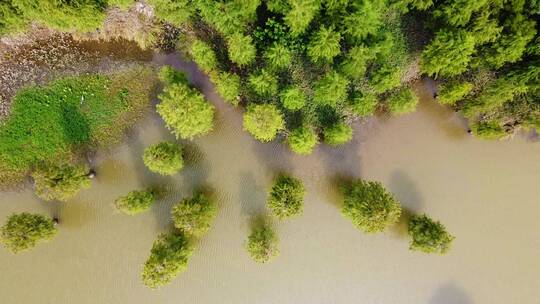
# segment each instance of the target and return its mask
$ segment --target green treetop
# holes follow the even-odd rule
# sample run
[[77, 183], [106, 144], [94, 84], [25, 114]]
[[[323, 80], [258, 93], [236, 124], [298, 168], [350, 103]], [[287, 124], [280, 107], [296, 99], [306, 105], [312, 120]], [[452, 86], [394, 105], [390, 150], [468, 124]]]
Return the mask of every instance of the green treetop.
[[389, 97], [388, 101], [388, 105], [389, 109], [392, 114], [397, 114], [397, 115], [410, 113], [415, 111], [419, 101], [418, 97], [413, 93], [411, 89], [407, 88], [402, 88], [397, 92]]
[[215, 53], [210, 45], [209, 45], [203, 41], [199, 40], [195, 40], [191, 45], [191, 55], [196, 64], [205, 72], [207, 73], [213, 70], [217, 67], [217, 61]]
[[243, 123], [244, 130], [248, 131], [250, 133], [257, 139], [263, 142], [268, 142], [274, 139], [279, 131], [283, 130], [285, 126], [285, 122], [281, 113], [274, 104], [260, 104], [250, 106], [244, 114]]
[[50, 240], [56, 235], [57, 230], [52, 219], [39, 214], [22, 213], [9, 216], [7, 222], [0, 230], [0, 241], [3, 245], [14, 253], [30, 249], [36, 246], [38, 242]]
[[408, 232], [411, 237], [410, 248], [412, 250], [428, 253], [434, 253], [445, 254], [449, 250], [454, 237], [447, 232], [445, 227], [439, 221], [435, 221], [425, 215], [413, 216], [409, 222]]
[[301, 214], [303, 209], [305, 189], [302, 182], [298, 179], [287, 175], [280, 175], [275, 181], [270, 192], [268, 200], [268, 204], [273, 213], [277, 218], [282, 219], [289, 218]]
[[170, 232], [172, 233], [161, 234], [153, 244], [150, 255], [143, 267], [142, 276], [143, 283], [151, 289], [156, 289], [169, 283], [182, 272], [186, 269], [188, 261], [193, 251], [193, 247], [186, 236], [180, 232]]
[[290, 149], [294, 152], [298, 154], [304, 155], [311, 154], [313, 150], [318, 143], [319, 142], [317, 133], [310, 127], [305, 126], [295, 129], [291, 131], [288, 137], [288, 142]]
[[253, 62], [255, 58], [256, 54], [256, 49], [252, 42], [252, 38], [249, 36], [245, 36], [240, 33], [233, 33], [228, 39], [228, 52], [230, 60], [240, 66], [244, 66], [249, 64]]
[[236, 74], [227, 72], [222, 72], [214, 76], [213, 75], [211, 79], [216, 86], [216, 90], [218, 93], [225, 101], [230, 103], [235, 106], [239, 104], [240, 100], [240, 93], [241, 81], [240, 77]]
[[143, 157], [143, 161], [146, 166], [150, 171], [164, 175], [172, 175], [180, 171], [183, 167], [183, 160], [182, 151], [180, 147], [176, 144], [172, 142], [163, 142], [147, 147], [144, 152]]
[[333, 30], [333, 28], [326, 28], [325, 26], [321, 26], [321, 27], [312, 37], [308, 45], [307, 49], [307, 53], [311, 60], [316, 63], [323, 62], [332, 62], [333, 58], [337, 56], [340, 52], [340, 45], [341, 35]]
[[172, 212], [172, 217], [175, 227], [188, 234], [196, 236], [200, 236], [206, 233], [210, 228], [210, 226], [217, 212], [217, 208], [214, 202], [211, 201], [208, 197], [201, 193], [197, 193], [193, 198], [188, 198], [183, 200], [173, 207]]
[[264, 224], [253, 226], [251, 233], [248, 237], [246, 248], [252, 259], [257, 262], [261, 263], [265, 263], [269, 261], [273, 258], [279, 255], [279, 250], [278, 245], [279, 241], [275, 233], [270, 226]]
[[325, 75], [315, 83], [314, 88], [313, 101], [318, 104], [325, 105], [336, 106], [337, 103], [346, 99], [349, 80], [335, 71], [331, 71]]
[[255, 74], [251, 74], [248, 79], [249, 84], [252, 89], [259, 95], [264, 96], [268, 96], [276, 94], [278, 90], [278, 78], [265, 69], [262, 70]]
[[87, 166], [81, 164], [73, 165], [65, 163], [59, 164], [40, 163], [32, 173], [32, 178], [34, 179], [36, 195], [45, 200], [49, 201], [53, 200], [66, 201], [74, 197], [81, 189], [90, 188], [90, 177], [88, 176], [89, 170]]
[[381, 183], [361, 180], [356, 180], [349, 186], [343, 188], [344, 196], [344, 200], [342, 208], [343, 215], [351, 220], [356, 227], [365, 232], [372, 233], [381, 232], [397, 222], [401, 214], [401, 207], [399, 202], [395, 199], [393, 195], [384, 188]]
[[130, 192], [126, 195], [122, 196], [115, 200], [115, 207], [120, 211], [126, 214], [131, 215], [135, 215], [143, 212], [148, 210], [154, 204], [156, 197], [155, 193], [151, 190], [147, 190], [139, 191], [135, 190]]
[[304, 93], [301, 88], [292, 86], [285, 89], [281, 92], [280, 97], [282, 104], [284, 108], [291, 111], [295, 111], [299, 110], [305, 106], [307, 99]]
[[338, 122], [323, 129], [323, 135], [325, 143], [330, 145], [335, 146], [346, 143], [351, 140], [353, 136], [353, 132], [352, 127], [344, 122]]

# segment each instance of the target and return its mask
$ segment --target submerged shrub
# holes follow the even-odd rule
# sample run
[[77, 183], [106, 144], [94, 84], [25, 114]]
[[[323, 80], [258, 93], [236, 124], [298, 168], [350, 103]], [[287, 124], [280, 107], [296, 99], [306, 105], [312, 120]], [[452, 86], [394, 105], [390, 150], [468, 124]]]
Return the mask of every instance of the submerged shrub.
[[338, 102], [346, 100], [349, 82], [347, 78], [334, 71], [331, 71], [316, 82], [314, 86], [314, 90], [313, 101], [318, 104], [325, 105], [335, 106]]
[[201, 136], [209, 133], [213, 129], [214, 111], [214, 106], [207, 102], [202, 94], [184, 84], [178, 83], [174, 83], [165, 87], [163, 93], [159, 95], [160, 102], [156, 107], [158, 112], [165, 122], [167, 127], [177, 138], [192, 139], [197, 136]]
[[295, 111], [299, 110], [305, 106], [306, 102], [306, 97], [304, 93], [300, 88], [296, 87], [289, 87], [280, 93], [280, 97], [282, 104], [284, 108], [291, 111]]
[[288, 137], [288, 142], [290, 149], [294, 152], [298, 154], [304, 155], [311, 154], [314, 148], [318, 143], [318, 136], [316, 132], [310, 127], [302, 127], [292, 130]]
[[265, 224], [261, 224], [253, 227], [251, 233], [248, 237], [246, 248], [252, 259], [257, 262], [261, 263], [265, 263], [278, 255], [279, 255], [279, 251], [278, 244], [279, 241], [275, 233], [270, 226]]
[[479, 138], [491, 140], [496, 139], [500, 139], [508, 135], [506, 133], [497, 120], [493, 120], [489, 121], [478, 121], [472, 124], [471, 127], [472, 133]]
[[447, 232], [445, 227], [439, 221], [435, 221], [425, 215], [414, 216], [409, 220], [408, 232], [411, 237], [410, 250], [419, 251], [427, 253], [434, 253], [445, 254], [449, 250], [454, 237]]
[[9, 216], [6, 224], [0, 229], [0, 242], [4, 244], [5, 247], [15, 253], [17, 253], [35, 247], [39, 242], [51, 240], [56, 234], [57, 230], [52, 219], [39, 214], [21, 213]]
[[217, 91], [220, 96], [227, 102], [233, 105], [237, 106], [240, 101], [240, 93], [241, 79], [237, 74], [225, 72], [221, 72], [216, 76], [212, 77], [212, 81], [214, 82]]
[[415, 111], [419, 101], [418, 97], [413, 93], [411, 89], [407, 88], [403, 88], [389, 97], [388, 101], [388, 105], [389, 109], [392, 114], [397, 114], [397, 115], [410, 113]]
[[87, 166], [81, 164], [73, 165], [65, 163], [60, 164], [40, 163], [32, 173], [32, 178], [34, 179], [36, 196], [48, 201], [54, 200], [67, 201], [76, 195], [81, 189], [85, 189], [90, 187], [90, 177], [88, 176], [89, 170]]
[[217, 67], [217, 61], [215, 53], [213, 49], [206, 42], [199, 40], [195, 40], [191, 46], [191, 55], [196, 64], [205, 72], [209, 72], [213, 70]]
[[466, 95], [470, 93], [473, 88], [473, 84], [468, 82], [451, 81], [451, 82], [445, 84], [441, 86], [437, 99], [441, 104], [450, 105], [454, 105], [458, 101], [462, 100]]
[[352, 127], [347, 124], [343, 122], [339, 122], [324, 129], [323, 128], [324, 143], [334, 146], [346, 143], [352, 139], [353, 133]]
[[139, 191], [135, 190], [130, 192], [126, 195], [120, 197], [115, 200], [115, 207], [120, 211], [126, 214], [131, 215], [135, 215], [143, 212], [148, 210], [154, 204], [156, 197], [155, 193], [151, 190], [147, 190]]
[[150, 171], [164, 175], [172, 175], [180, 171], [183, 167], [183, 160], [182, 151], [180, 147], [176, 144], [172, 142], [163, 142], [147, 147], [144, 152], [143, 157], [143, 161], [146, 166]]
[[395, 199], [393, 195], [384, 188], [381, 183], [361, 180], [356, 180], [349, 186], [343, 188], [344, 200], [342, 210], [343, 215], [351, 220], [356, 227], [365, 232], [372, 233], [381, 232], [397, 222], [401, 214], [401, 207], [399, 202]]
[[333, 28], [326, 28], [325, 26], [321, 26], [321, 28], [312, 36], [307, 48], [307, 53], [310, 58], [314, 63], [327, 62], [332, 62], [333, 58], [340, 54], [340, 43], [341, 37], [340, 33], [334, 31]]
[[298, 179], [287, 175], [280, 175], [275, 181], [269, 194], [268, 205], [272, 212], [277, 218], [282, 219], [289, 218], [301, 214], [303, 209], [305, 189], [302, 182]]
[[278, 90], [278, 81], [277, 77], [272, 74], [268, 71], [263, 69], [256, 74], [251, 74], [248, 79], [250, 87], [258, 94], [262, 96], [267, 96], [276, 94]]
[[188, 261], [193, 251], [193, 248], [188, 239], [182, 232], [172, 232], [171, 233], [161, 234], [153, 244], [150, 255], [144, 265], [142, 276], [143, 283], [150, 288], [155, 289], [169, 283], [182, 272], [186, 269]]
[[269, 104], [261, 104], [259, 105], [255, 105], [249, 106], [243, 117], [243, 128], [250, 133], [257, 139], [263, 142], [268, 142], [274, 139], [279, 131], [283, 130], [285, 126], [285, 122], [281, 113], [275, 105]]
[[217, 208], [214, 202], [211, 201], [208, 197], [201, 193], [197, 193], [194, 197], [185, 199], [183, 200], [173, 207], [172, 212], [172, 217], [175, 227], [188, 234], [196, 236], [200, 236], [206, 233], [210, 228], [210, 226], [217, 212]]
[[249, 64], [254, 61], [256, 54], [256, 49], [252, 42], [252, 38], [249, 36], [245, 36], [240, 33], [233, 33], [228, 39], [228, 52], [230, 60], [240, 66], [244, 66]]

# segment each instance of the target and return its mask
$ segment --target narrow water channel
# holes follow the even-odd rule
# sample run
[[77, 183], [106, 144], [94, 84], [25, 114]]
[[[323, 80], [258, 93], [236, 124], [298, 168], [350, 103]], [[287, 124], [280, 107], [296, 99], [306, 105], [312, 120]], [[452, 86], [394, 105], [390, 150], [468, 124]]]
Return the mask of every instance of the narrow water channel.
[[[66, 204], [42, 203], [29, 191], [0, 193], [0, 219], [14, 212], [31, 211], [60, 216], [61, 222], [57, 239], [17, 256], [0, 249], [0, 289], [3, 303], [239, 303], [427, 303], [432, 304], [523, 303], [540, 298], [540, 255], [538, 182], [540, 175], [540, 145], [521, 136], [509, 141], [482, 141], [468, 136], [461, 120], [449, 110], [437, 105], [431, 98], [426, 85], [419, 83], [416, 89], [422, 100], [417, 113], [399, 117], [371, 119], [357, 124], [353, 141], [340, 148], [321, 146], [310, 156], [296, 156], [280, 143], [261, 144], [242, 130], [241, 111], [220, 101], [206, 77], [175, 55], [155, 55], [153, 61], [157, 65], [170, 64], [189, 73], [191, 80], [218, 108], [215, 132], [187, 144], [188, 166], [172, 179], [150, 174], [144, 167], [141, 155], [146, 146], [172, 137], [156, 114], [152, 113], [133, 130], [125, 144], [96, 156], [95, 163], [98, 174], [91, 187]], [[382, 181], [398, 197], [408, 211], [428, 214], [444, 223], [456, 237], [452, 250], [446, 256], [428, 255], [409, 251], [405, 225], [401, 224], [385, 234], [365, 235], [340, 215], [338, 205], [340, 197], [334, 183], [342, 177], [360, 177]], [[185, 273], [161, 290], [152, 291], [142, 285], [140, 273], [155, 237], [170, 227], [169, 213], [172, 205], [201, 185], [208, 185], [217, 192], [220, 210], [211, 230], [200, 242]], [[243, 247], [251, 218], [264, 214], [266, 192], [274, 175], [285, 170], [304, 180], [307, 190], [304, 215], [291, 220], [274, 224], [279, 235], [281, 255], [269, 264], [260, 265], [252, 262]], [[131, 190], [153, 184], [165, 184], [170, 194], [168, 198], [157, 203], [150, 212], [132, 218], [115, 212], [112, 204], [115, 198]]]

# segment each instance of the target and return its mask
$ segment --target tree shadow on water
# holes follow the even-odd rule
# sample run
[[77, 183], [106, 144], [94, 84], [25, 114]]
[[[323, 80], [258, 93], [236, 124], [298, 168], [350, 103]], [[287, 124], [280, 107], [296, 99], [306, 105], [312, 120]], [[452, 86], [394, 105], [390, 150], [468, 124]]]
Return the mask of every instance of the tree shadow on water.
[[240, 178], [240, 185], [239, 198], [241, 206], [241, 211], [242, 215], [250, 218], [263, 217], [267, 214], [266, 203], [266, 193], [265, 188], [257, 183], [252, 173], [250, 172], [242, 172]]
[[438, 288], [430, 299], [429, 304], [472, 304], [473, 302], [470, 297], [465, 290], [457, 286], [453, 283], [446, 283]]
[[392, 192], [395, 196], [401, 203], [403, 207], [411, 211], [415, 212], [419, 211], [422, 206], [423, 199], [421, 194], [416, 186], [415, 182], [411, 178], [408, 174], [401, 170], [396, 170], [392, 172], [389, 182], [387, 186], [390, 192]]

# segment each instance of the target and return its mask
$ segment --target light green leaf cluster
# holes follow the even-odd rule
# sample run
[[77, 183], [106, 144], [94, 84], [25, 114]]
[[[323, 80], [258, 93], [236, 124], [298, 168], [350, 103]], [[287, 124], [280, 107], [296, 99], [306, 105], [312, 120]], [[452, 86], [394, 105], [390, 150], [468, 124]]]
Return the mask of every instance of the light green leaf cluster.
[[353, 135], [352, 127], [347, 124], [343, 122], [338, 122], [324, 129], [323, 130], [324, 142], [332, 146], [335, 146], [343, 144], [351, 140]]
[[299, 110], [305, 106], [307, 99], [303, 91], [298, 87], [290, 86], [281, 92], [280, 97], [281, 102], [284, 108], [291, 111], [295, 111]]
[[147, 3], [152, 6], [154, 15], [158, 19], [165, 21], [174, 25], [179, 26], [185, 23], [190, 17], [193, 13], [193, 7], [189, 0], [148, 0]]
[[270, 66], [275, 69], [282, 69], [287, 67], [292, 63], [293, 52], [284, 45], [277, 43], [273, 43], [264, 53], [264, 57], [267, 61]]
[[414, 112], [419, 102], [419, 98], [414, 94], [410, 88], [403, 88], [398, 91], [390, 96], [387, 102], [389, 110], [393, 114], [399, 115]]
[[182, 169], [183, 165], [183, 158], [181, 148], [176, 144], [172, 142], [163, 142], [150, 146], [146, 148], [143, 155], [143, 159], [144, 163], [149, 170], [156, 173], [163, 175], [174, 175]]
[[293, 177], [285, 175], [280, 175], [275, 181], [269, 194], [268, 205], [274, 215], [279, 219], [283, 219], [292, 217], [302, 213], [303, 209], [305, 190], [302, 181]]
[[207, 73], [213, 70], [217, 67], [217, 61], [215, 53], [213, 49], [206, 42], [199, 40], [195, 40], [191, 45], [191, 55], [196, 64], [205, 72]]
[[266, 69], [261, 69], [258, 73], [250, 75], [248, 79], [249, 84], [252, 89], [258, 94], [262, 96], [268, 96], [276, 94], [278, 90], [278, 78]]
[[14, 253], [16, 253], [27, 250], [36, 246], [39, 242], [51, 240], [56, 235], [57, 230], [52, 219], [39, 214], [22, 213], [9, 215], [7, 222], [0, 230], [0, 241], [3, 245]]
[[152, 190], [145, 190], [139, 191], [135, 190], [130, 192], [126, 195], [120, 197], [115, 200], [115, 207], [120, 211], [128, 215], [135, 215], [147, 211], [154, 204], [156, 197]]
[[274, 104], [260, 104], [258, 105], [253, 105], [249, 106], [243, 117], [243, 125], [244, 129], [253, 135], [257, 139], [263, 142], [268, 142], [274, 139], [279, 131], [283, 130], [285, 126], [285, 122], [282, 114]]
[[252, 38], [250, 36], [246, 36], [240, 33], [233, 33], [228, 39], [228, 52], [230, 60], [240, 66], [245, 66], [253, 62], [255, 58], [256, 54], [256, 49], [252, 42]]
[[397, 222], [401, 214], [401, 208], [400, 204], [391, 193], [390, 193], [378, 182], [360, 180], [356, 180], [350, 185], [343, 188], [344, 200], [342, 208], [343, 215], [351, 220], [356, 227], [365, 232], [370, 233], [382, 232]]
[[318, 144], [319, 140], [318, 141], [318, 136], [314, 130], [310, 127], [300, 127], [292, 130], [288, 137], [288, 143], [291, 150], [296, 153], [302, 155], [307, 155], [312, 153], [314, 148]]
[[222, 72], [214, 76], [211, 76], [211, 79], [215, 85], [218, 93], [225, 101], [230, 103], [235, 106], [239, 105], [240, 99], [240, 91], [241, 81], [240, 77], [236, 74], [227, 72]]
[[351, 102], [351, 107], [353, 112], [360, 117], [364, 117], [368, 116], [373, 115], [377, 107], [378, 103], [377, 96], [373, 94], [364, 93], [354, 97]]
[[207, 196], [202, 193], [198, 193], [193, 197], [184, 199], [173, 207], [171, 214], [175, 227], [187, 234], [198, 237], [204, 235], [210, 228], [211, 224], [217, 213], [217, 207], [215, 203], [210, 200]]
[[425, 215], [414, 216], [410, 219], [408, 227], [408, 232], [411, 237], [410, 250], [419, 251], [427, 253], [434, 253], [443, 254], [447, 253], [450, 248], [451, 244], [455, 237], [449, 234], [444, 226], [439, 221], [435, 221]]
[[269, 261], [273, 258], [279, 255], [279, 250], [278, 246], [279, 240], [274, 232], [270, 226], [263, 224], [252, 227], [252, 231], [248, 238], [246, 245], [247, 250], [253, 260], [260, 263], [265, 263]]
[[476, 136], [480, 138], [489, 140], [500, 139], [508, 135], [501, 126], [499, 122], [495, 120], [489, 120], [487, 121], [478, 121], [472, 124], [471, 127], [472, 133]]
[[444, 76], [442, 77], [455, 76], [461, 74], [467, 70], [473, 54], [475, 50], [475, 41], [473, 35], [463, 30], [449, 31], [440, 30], [436, 35], [435, 38], [425, 49], [422, 54], [421, 61], [421, 67], [423, 72], [431, 76]]
[[325, 105], [336, 106], [337, 103], [345, 100], [347, 96], [347, 92], [349, 83], [349, 80], [335, 71], [331, 71], [325, 75], [314, 84], [314, 88], [313, 101], [318, 104]]
[[322, 25], [321, 27], [311, 38], [307, 48], [307, 53], [311, 60], [316, 63], [332, 62], [333, 58], [340, 54], [340, 48], [341, 34], [337, 32], [331, 27], [328, 28]]
[[469, 82], [463, 81], [465, 82], [455, 81], [451, 81], [442, 85], [438, 94], [437, 99], [441, 104], [449, 105], [453, 105], [457, 102], [461, 100], [470, 93], [473, 88], [473, 84]]
[[32, 173], [32, 177], [34, 181], [36, 195], [41, 198], [48, 201], [56, 200], [63, 201], [67, 201], [73, 197], [82, 189], [86, 189], [90, 187], [89, 169], [86, 165], [80, 164], [73, 165], [66, 163], [57, 164], [49, 163], [40, 163]]

